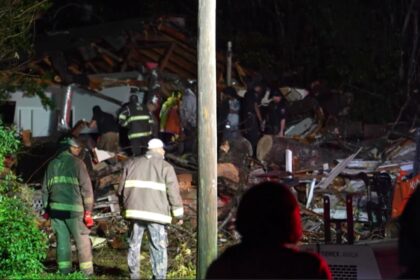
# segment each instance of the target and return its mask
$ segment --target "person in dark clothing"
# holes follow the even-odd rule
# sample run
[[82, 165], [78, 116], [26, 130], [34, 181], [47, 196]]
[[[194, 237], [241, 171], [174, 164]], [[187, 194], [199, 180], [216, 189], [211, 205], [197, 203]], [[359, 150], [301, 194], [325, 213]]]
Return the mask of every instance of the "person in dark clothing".
[[284, 185], [273, 182], [264, 182], [253, 187], [244, 194], [239, 205], [236, 217], [236, 228], [242, 237], [241, 243], [228, 248], [210, 266], [206, 274], [206, 279], [256, 279], [268, 278], [275, 279], [331, 279], [331, 273], [327, 264], [319, 255], [300, 251], [291, 246], [301, 239], [302, 231], [298, 203], [289, 189]]
[[223, 110], [221, 112], [220, 120], [223, 125], [223, 139], [230, 139], [238, 137], [240, 134], [239, 127], [240, 119], [239, 115], [240, 111], [240, 102], [235, 88], [231, 86], [227, 86], [222, 92], [223, 96], [222, 105]]
[[265, 133], [274, 135], [278, 137], [284, 137], [285, 128], [286, 122], [286, 103], [280, 91], [276, 90], [277, 89], [272, 89], [271, 93], [271, 97], [272, 101], [270, 103], [268, 107], [266, 126]]
[[153, 138], [157, 138], [159, 134], [159, 122], [157, 117], [155, 114], [158, 108], [158, 105], [151, 100], [150, 99], [147, 103], [147, 108], [150, 114], [150, 116], [153, 122], [152, 125], [152, 136]]
[[419, 264], [420, 258], [420, 208], [420, 189], [418, 184], [416, 189], [409, 199], [399, 219], [399, 223], [400, 227], [398, 243], [399, 255], [399, 264], [404, 267], [404, 271], [400, 277], [404, 279], [420, 279], [420, 268]]
[[146, 107], [140, 103], [136, 95], [131, 95], [128, 105], [123, 107], [119, 115], [119, 121], [122, 126], [128, 128], [128, 138], [130, 141], [131, 149], [134, 156], [138, 156], [143, 154], [146, 150], [147, 144], [150, 139], [152, 134], [153, 120], [151, 117], [149, 112]]
[[93, 116], [91, 121], [88, 126], [92, 128], [97, 128], [98, 132], [100, 135], [99, 139], [97, 143], [97, 148], [102, 150], [106, 150], [114, 153], [118, 153], [119, 149], [119, 131], [118, 124], [114, 116], [109, 113], [105, 112], [101, 110], [100, 106], [95, 106], [92, 108]]
[[243, 120], [244, 136], [246, 138], [251, 142], [253, 148], [254, 154], [256, 149], [257, 143], [260, 137], [261, 133], [262, 117], [260, 109], [260, 102], [262, 98], [263, 89], [263, 85], [260, 83], [256, 83], [252, 88], [246, 92], [242, 101], [241, 108], [242, 113], [241, 120]]

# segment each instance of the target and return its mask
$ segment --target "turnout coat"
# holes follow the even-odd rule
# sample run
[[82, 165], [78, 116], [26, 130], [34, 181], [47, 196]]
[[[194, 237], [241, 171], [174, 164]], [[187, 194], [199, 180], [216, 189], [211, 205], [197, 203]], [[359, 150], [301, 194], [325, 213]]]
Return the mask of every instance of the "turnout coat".
[[122, 198], [125, 211], [125, 218], [165, 224], [171, 223], [172, 217], [182, 218], [183, 214], [183, 206], [181, 197], [179, 191], [179, 184], [173, 167], [166, 161], [162, 155], [154, 152], [148, 151], [145, 155], [128, 160], [124, 168], [118, 191], [118, 195]]

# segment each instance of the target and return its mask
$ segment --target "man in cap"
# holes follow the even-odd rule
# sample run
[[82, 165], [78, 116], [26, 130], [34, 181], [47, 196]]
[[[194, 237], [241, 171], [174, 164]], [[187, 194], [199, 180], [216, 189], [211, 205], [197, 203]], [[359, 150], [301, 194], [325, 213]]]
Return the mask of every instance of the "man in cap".
[[42, 193], [44, 213], [44, 218], [51, 218], [52, 227], [56, 235], [57, 245], [57, 260], [59, 272], [65, 274], [70, 273], [72, 270], [71, 236], [74, 239], [77, 247], [80, 270], [87, 275], [93, 275], [92, 251], [89, 237], [90, 229], [94, 224], [91, 214], [94, 200], [92, 186], [87, 169], [83, 161], [78, 158], [82, 148], [80, 143], [76, 139], [70, 138], [65, 141], [68, 147], [49, 163], [48, 167], [43, 180]]
[[183, 206], [176, 174], [174, 169], [164, 158], [165, 151], [161, 140], [155, 138], [148, 141], [148, 152], [143, 156], [139, 157], [135, 157], [127, 161], [123, 171], [118, 191], [118, 195], [122, 198], [125, 211], [125, 218], [131, 220], [129, 243], [129, 247], [127, 259], [131, 279], [140, 279], [140, 265], [139, 261], [140, 251], [143, 233], [147, 228], [150, 245], [151, 259], [153, 274], [155, 279], [163, 279], [166, 277], [167, 265], [167, 234], [165, 225], [170, 224], [174, 215], [178, 220], [178, 224], [182, 224]]
[[140, 103], [136, 95], [131, 95], [127, 106], [124, 106], [119, 114], [119, 123], [124, 127], [128, 128], [128, 138], [130, 141], [131, 149], [134, 156], [138, 156], [142, 154], [145, 149], [146, 145], [152, 134], [153, 121], [147, 108]]

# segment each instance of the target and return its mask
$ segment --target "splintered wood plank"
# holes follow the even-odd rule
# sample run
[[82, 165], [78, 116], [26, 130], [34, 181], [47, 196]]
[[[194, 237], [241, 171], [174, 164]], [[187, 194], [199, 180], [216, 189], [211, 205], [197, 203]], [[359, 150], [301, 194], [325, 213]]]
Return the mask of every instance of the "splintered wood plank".
[[161, 70], [165, 69], [166, 65], [167, 65], [168, 61], [172, 54], [175, 47], [175, 43], [172, 43], [167, 50], [166, 50], [164, 55], [159, 64], [159, 69]]
[[42, 60], [45, 64], [51, 67], [52, 65], [50, 58], [47, 56], [45, 56]]
[[[168, 68], [172, 67], [169, 65], [173, 65], [173, 64], [192, 74], [196, 75], [196, 65], [190, 63], [189, 61], [176, 56], [170, 56], [167, 65]], [[159, 49], [150, 49], [149, 52], [152, 53], [158, 54], [161, 58], [162, 57], [166, 54], [165, 53], [163, 50]]]
[[68, 70], [73, 74], [77, 74], [77, 75], [82, 73], [77, 65], [73, 64], [71, 64], [68, 66]]
[[[188, 43], [187, 43], [184, 41], [175, 40], [179, 46], [183, 48], [186, 52], [187, 51], [196, 56], [197, 54], [197, 50]], [[222, 53], [218, 52], [217, 54], [216, 52], [216, 57], [217, 63], [224, 63], [225, 61], [225, 57]], [[162, 38], [166, 38], [168, 40], [174, 40], [174, 38], [169, 35], [165, 33], [162, 33]]]
[[104, 53], [102, 53], [101, 56], [102, 58], [109, 66], [114, 67], [115, 65], [113, 61], [109, 56]]
[[97, 50], [100, 54], [104, 54], [108, 57], [118, 62], [122, 62], [123, 60], [123, 58], [122, 58], [105, 48], [97, 45], [98, 44], [92, 43], [91, 42], [91, 46]]
[[[185, 69], [173, 63], [169, 63], [166, 67], [166, 70], [174, 73], [178, 75], [183, 78], [191, 78], [196, 77], [196, 73], [192, 73]], [[153, 61], [156, 62], [160, 60], [161, 55], [157, 53], [150, 50], [142, 50], [141, 53], [143, 56], [143, 62]]]
[[103, 61], [97, 61], [95, 62], [94, 63], [95, 67], [101, 71], [99, 72], [103, 72], [108, 73], [113, 72], [112, 66], [111, 68], [107, 63], [106, 63]]
[[186, 35], [171, 28], [162, 23], [158, 25], [157, 29], [162, 32], [167, 34], [172, 38], [178, 40], [176, 41], [186, 42], [188, 39]]
[[90, 62], [86, 62], [85, 65], [86, 68], [91, 70], [95, 73], [99, 73], [98, 69], [96, 68], [94, 64]]

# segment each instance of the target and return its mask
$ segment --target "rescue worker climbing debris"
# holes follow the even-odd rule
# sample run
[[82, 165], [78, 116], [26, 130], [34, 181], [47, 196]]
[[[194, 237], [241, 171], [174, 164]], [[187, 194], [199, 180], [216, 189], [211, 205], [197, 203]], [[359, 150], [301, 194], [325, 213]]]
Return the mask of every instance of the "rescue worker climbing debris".
[[130, 141], [131, 149], [134, 156], [138, 156], [143, 154], [148, 141], [152, 134], [153, 119], [151, 117], [147, 108], [140, 103], [138, 97], [135, 95], [131, 95], [127, 106], [123, 107], [119, 115], [119, 122], [121, 126], [128, 128], [128, 138]]
[[127, 259], [131, 279], [140, 279], [140, 264], [139, 260], [142, 238], [144, 232], [147, 228], [150, 245], [151, 261], [153, 274], [155, 279], [162, 279], [166, 278], [167, 266], [167, 250], [168, 240], [165, 225], [171, 223], [172, 219], [171, 214], [178, 219], [178, 224], [182, 224], [183, 208], [182, 200], [180, 195], [178, 182], [174, 168], [168, 162], [164, 160], [165, 151], [161, 140], [155, 138], [148, 141], [148, 152], [143, 156], [130, 159], [125, 165], [118, 190], [118, 195], [122, 198], [125, 211], [125, 218], [131, 220], [129, 239], [129, 246]]
[[72, 261], [71, 238], [72, 236], [77, 246], [80, 270], [87, 275], [93, 275], [92, 251], [91, 244], [89, 237], [90, 229], [94, 223], [91, 214], [93, 206], [93, 193], [91, 181], [86, 167], [83, 161], [78, 158], [82, 148], [81, 144], [76, 139], [70, 138], [65, 140], [65, 145], [69, 147], [53, 159], [49, 164], [43, 180], [42, 191], [44, 218], [51, 218], [51, 225], [56, 235], [57, 245], [57, 259], [58, 269], [60, 273], [67, 274], [72, 271]]

